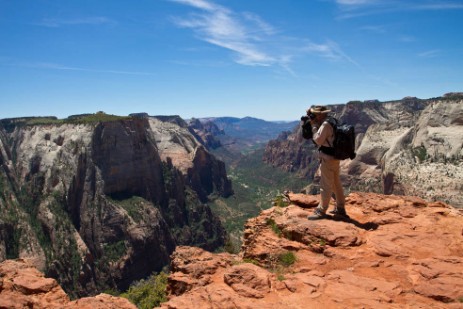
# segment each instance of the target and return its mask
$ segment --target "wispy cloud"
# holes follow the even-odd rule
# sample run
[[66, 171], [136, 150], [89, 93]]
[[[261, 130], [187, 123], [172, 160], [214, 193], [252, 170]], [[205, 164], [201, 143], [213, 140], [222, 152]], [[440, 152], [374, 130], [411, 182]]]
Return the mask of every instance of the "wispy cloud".
[[463, 9], [463, 4], [461, 3], [441, 2], [443, 3], [428, 3], [420, 4], [413, 7], [417, 10], [453, 10], [455, 9], [459, 10]]
[[431, 50], [419, 53], [418, 55], [419, 57], [428, 58], [432, 58], [438, 56], [441, 51], [442, 50], [434, 49], [436, 50]]
[[106, 17], [99, 16], [99, 17], [74, 18], [66, 19], [50, 18], [44, 19], [35, 24], [42, 26], [47, 27], [57, 27], [77, 25], [94, 25], [111, 24], [115, 24], [116, 22]]
[[352, 59], [343, 53], [341, 49], [336, 43], [331, 41], [326, 44], [304, 43], [305, 39], [291, 39], [283, 36], [280, 31], [256, 14], [249, 12], [237, 12], [208, 0], [170, 0], [170, 1], [193, 7], [199, 11], [191, 12], [187, 17], [172, 17], [172, 21], [180, 27], [192, 29], [198, 39], [231, 51], [235, 62], [243, 65], [254, 66], [269, 66], [278, 65], [292, 75], [296, 75], [291, 66], [292, 61], [302, 53], [307, 54], [312, 54], [332, 60], [346, 60], [352, 63], [357, 64]]
[[308, 52], [317, 54], [322, 57], [337, 61], [341, 60], [345, 60], [359, 67], [359, 64], [351, 58], [345, 53], [342, 50], [336, 42], [332, 41], [328, 41], [323, 44], [317, 44], [310, 42], [303, 49]]
[[205, 0], [171, 0], [171, 1], [180, 3], [192, 6], [197, 8], [202, 9], [209, 11], [211, 11], [217, 9], [219, 6]]
[[340, 13], [339, 17], [343, 19], [353, 18], [371, 15], [390, 13], [401, 11], [412, 11], [435, 10], [463, 10], [463, 4], [459, 1], [453, 0], [445, 1], [423, 0], [421, 1], [405, 0], [334, 0], [340, 9]]
[[191, 6], [201, 11], [190, 14], [187, 18], [174, 17], [173, 20], [178, 26], [194, 30], [197, 36], [202, 40], [217, 46], [233, 51], [235, 54], [235, 59], [237, 63], [248, 65], [270, 66], [279, 60], [258, 46], [257, 43], [268, 39], [275, 31], [272, 27], [258, 16], [251, 13], [247, 13], [237, 14], [227, 8], [206, 0], [170, 0], [172, 1]]
[[76, 71], [98, 73], [118, 74], [129, 75], [135, 75], [152, 76], [156, 75], [155, 73], [147, 72], [134, 71], [114, 70], [95, 69], [78, 67], [73, 67], [55, 63], [41, 62], [26, 63], [20, 62], [15, 62], [10, 59], [7, 61], [3, 61], [2, 62], [0, 58], [0, 65], [8, 66], [13, 67], [18, 67], [34, 69], [51, 70], [72, 71]]

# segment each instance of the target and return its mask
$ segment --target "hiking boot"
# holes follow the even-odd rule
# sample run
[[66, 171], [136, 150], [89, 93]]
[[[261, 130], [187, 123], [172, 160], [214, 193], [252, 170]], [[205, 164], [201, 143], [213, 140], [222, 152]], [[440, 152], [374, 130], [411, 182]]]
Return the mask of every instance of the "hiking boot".
[[339, 216], [347, 218], [349, 218], [349, 217], [346, 212], [345, 209], [346, 208], [335, 208], [334, 210], [330, 211], [330, 214], [333, 214], [335, 216]]
[[327, 215], [323, 213], [317, 209], [316, 209], [313, 214], [308, 216], [307, 219], [310, 220], [318, 220], [327, 218]]

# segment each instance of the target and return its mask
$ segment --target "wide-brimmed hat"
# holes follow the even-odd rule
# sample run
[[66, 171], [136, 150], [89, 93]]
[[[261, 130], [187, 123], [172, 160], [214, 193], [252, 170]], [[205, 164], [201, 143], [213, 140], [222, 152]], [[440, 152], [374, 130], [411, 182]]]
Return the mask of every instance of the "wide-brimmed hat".
[[313, 106], [307, 111], [314, 114], [326, 114], [331, 112], [331, 110], [324, 106]]

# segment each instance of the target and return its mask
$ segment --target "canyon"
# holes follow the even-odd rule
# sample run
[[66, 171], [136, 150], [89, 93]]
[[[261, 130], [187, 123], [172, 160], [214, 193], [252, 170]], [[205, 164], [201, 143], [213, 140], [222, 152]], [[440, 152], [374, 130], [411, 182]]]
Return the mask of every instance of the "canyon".
[[[341, 161], [342, 179], [347, 195], [347, 208], [352, 220], [323, 220], [312, 223], [305, 218], [318, 203], [319, 181], [317, 151], [312, 142], [303, 139], [298, 123], [273, 124], [249, 117], [241, 119], [227, 117], [184, 120], [178, 116], [152, 116], [142, 113], [121, 117], [103, 113], [76, 115], [63, 119], [52, 117], [28, 117], [0, 120], [0, 262], [0, 308], [47, 307], [134, 308], [127, 300], [100, 292], [124, 291], [135, 282], [157, 272], [170, 270], [168, 285], [169, 300], [162, 308], [189, 308], [192, 300], [206, 308], [269, 308], [319, 306], [330, 308], [359, 307], [462, 308], [463, 296], [462, 270], [463, 144], [463, 93], [451, 93], [427, 100], [410, 97], [394, 101], [356, 101], [329, 106], [341, 122], [354, 124], [356, 132], [356, 159]], [[232, 236], [236, 246], [228, 253], [212, 253], [227, 247]], [[290, 188], [305, 186], [293, 192]]]
[[81, 115], [60, 122], [56, 118], [4, 119], [0, 131], [0, 211], [2, 215], [0, 222], [0, 259], [25, 258], [49, 277], [56, 279], [72, 297], [91, 295], [106, 289], [126, 290], [134, 280], [139, 280], [168, 265], [170, 255], [177, 245], [194, 245], [211, 251], [223, 245], [226, 233], [220, 222], [207, 205], [208, 195], [228, 196], [233, 193], [231, 183], [226, 174], [224, 163], [216, 159], [193, 135], [185, 122], [179, 117], [111, 117], [101, 112], [98, 116], [105, 121], [86, 121], [93, 116]]

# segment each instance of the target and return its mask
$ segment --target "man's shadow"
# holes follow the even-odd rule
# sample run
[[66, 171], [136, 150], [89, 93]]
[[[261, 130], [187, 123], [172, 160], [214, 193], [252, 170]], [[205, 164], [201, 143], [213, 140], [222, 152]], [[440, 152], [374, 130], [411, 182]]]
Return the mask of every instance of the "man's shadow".
[[[332, 220], [337, 221], [341, 221], [355, 225], [357, 227], [368, 231], [375, 230], [379, 227], [379, 225], [375, 223], [371, 222], [361, 223], [358, 221], [349, 217], [346, 217], [338, 215], [328, 215]], [[331, 196], [335, 202], [336, 204], [336, 197], [334, 193], [333, 192]]]
[[330, 215], [326, 214], [328, 220], [329, 219], [335, 221], [340, 221], [352, 224], [359, 228], [369, 231], [375, 230], [380, 226], [376, 223], [370, 222], [362, 223], [352, 218], [338, 215]]

